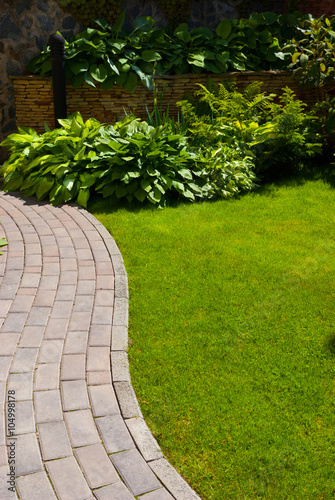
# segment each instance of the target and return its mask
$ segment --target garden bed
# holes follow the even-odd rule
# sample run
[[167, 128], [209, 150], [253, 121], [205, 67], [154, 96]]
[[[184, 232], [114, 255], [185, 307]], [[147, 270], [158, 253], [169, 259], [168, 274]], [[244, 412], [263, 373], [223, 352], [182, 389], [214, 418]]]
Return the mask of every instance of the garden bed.
[[[166, 85], [163, 102], [163, 111], [169, 105], [170, 115], [176, 117], [178, 113], [176, 103], [182, 99], [186, 93], [194, 93], [197, 89], [197, 83], [205, 84], [209, 76], [217, 82], [229, 79], [237, 84], [238, 88], [243, 89], [252, 82], [257, 81], [263, 82], [262, 91], [280, 95], [283, 88], [287, 86], [293, 90], [301, 100], [310, 105], [316, 102], [319, 98], [320, 90], [300, 87], [298, 82], [289, 71], [269, 71], [253, 72], [234, 72], [222, 74], [196, 74], [176, 75], [160, 77], [155, 79], [159, 91]], [[104, 123], [114, 123], [115, 119], [123, 117], [125, 113], [133, 112], [144, 120], [147, 116], [146, 107], [151, 110], [153, 106], [153, 99], [152, 92], [140, 84], [132, 94], [122, 87], [114, 85], [109, 91], [104, 91], [100, 88], [93, 88], [86, 84], [76, 89], [67, 83], [67, 100], [68, 114], [79, 110], [84, 119], [93, 117]], [[54, 112], [51, 79], [27, 75], [29, 76], [12, 76], [14, 86], [17, 126], [26, 126], [34, 128], [39, 132], [43, 132], [45, 122], [52, 128], [54, 123]], [[335, 92], [329, 85], [326, 90], [335, 97]]]

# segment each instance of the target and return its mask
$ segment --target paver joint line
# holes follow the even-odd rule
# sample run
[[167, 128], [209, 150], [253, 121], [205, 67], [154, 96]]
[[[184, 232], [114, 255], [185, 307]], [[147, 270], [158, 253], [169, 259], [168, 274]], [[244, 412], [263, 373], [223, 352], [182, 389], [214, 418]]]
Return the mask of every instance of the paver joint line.
[[[167, 461], [145, 422], [131, 383], [128, 362], [128, 280], [122, 256], [114, 240], [103, 225], [84, 209], [73, 204], [55, 207], [47, 203], [21, 198], [20, 193], [0, 193], [0, 237], [6, 237], [9, 243], [0, 259], [0, 398], [3, 403], [0, 415], [0, 499], [38, 500], [104, 500], [108, 498], [133, 499], [139, 495], [154, 499], [196, 500], [198, 496]], [[6, 431], [9, 422], [6, 390], [15, 392], [15, 403], [20, 411], [15, 431], [16, 453], [15, 493], [7, 491], [7, 474], [11, 472], [4, 452], [9, 443]]]

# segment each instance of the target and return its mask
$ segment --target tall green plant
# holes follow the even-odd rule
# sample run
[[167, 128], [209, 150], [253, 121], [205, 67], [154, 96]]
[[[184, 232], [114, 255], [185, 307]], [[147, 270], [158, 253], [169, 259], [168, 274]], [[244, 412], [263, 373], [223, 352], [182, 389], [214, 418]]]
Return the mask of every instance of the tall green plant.
[[335, 76], [335, 17], [329, 19], [322, 17], [315, 20], [310, 14], [307, 19], [301, 20], [297, 28], [298, 36], [293, 38], [292, 41], [283, 48], [284, 52], [289, 52], [292, 56], [292, 61], [289, 67], [302, 83], [317, 87], [321, 87], [328, 83], [332, 83]]

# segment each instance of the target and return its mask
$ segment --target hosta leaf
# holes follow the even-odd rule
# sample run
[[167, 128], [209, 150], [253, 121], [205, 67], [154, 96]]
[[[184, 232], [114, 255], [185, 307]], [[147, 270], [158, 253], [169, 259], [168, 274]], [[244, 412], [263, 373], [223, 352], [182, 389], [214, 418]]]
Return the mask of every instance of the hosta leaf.
[[36, 193], [38, 200], [41, 200], [51, 189], [54, 183], [54, 180], [52, 179], [43, 178], [39, 183], [38, 186]]
[[90, 195], [89, 189], [80, 189], [76, 201], [79, 205], [84, 207], [85, 208], [87, 207], [87, 203]]
[[230, 23], [229, 19], [223, 19], [219, 24], [216, 29], [216, 34], [223, 39], [227, 39], [229, 36], [231, 32], [232, 28], [231, 21]]
[[155, 204], [160, 202], [161, 198], [162, 198], [162, 194], [159, 189], [156, 188], [158, 187], [154, 187], [153, 190], [148, 193], [148, 198], [151, 202]]
[[87, 71], [89, 68], [89, 64], [88, 60], [78, 60], [80, 61], [74, 60], [70, 60], [69, 63], [68, 63], [71, 70], [75, 75], [77, 75], [82, 72]]
[[141, 55], [144, 61], [149, 62], [154, 62], [154, 61], [162, 59], [161, 55], [156, 51], [151, 49], [152, 50], [146, 50], [142, 51]]
[[179, 170], [178, 171], [178, 172], [183, 178], [191, 180], [193, 179], [192, 175], [190, 170], [186, 169], [181, 169]]
[[137, 86], [138, 80], [137, 76], [133, 71], [129, 72], [125, 81], [123, 84], [124, 88], [130, 92], [130, 93], [134, 92], [134, 91]]
[[134, 196], [141, 202], [142, 202], [146, 199], [147, 195], [146, 191], [142, 190], [144, 189], [139, 188], [134, 192]]

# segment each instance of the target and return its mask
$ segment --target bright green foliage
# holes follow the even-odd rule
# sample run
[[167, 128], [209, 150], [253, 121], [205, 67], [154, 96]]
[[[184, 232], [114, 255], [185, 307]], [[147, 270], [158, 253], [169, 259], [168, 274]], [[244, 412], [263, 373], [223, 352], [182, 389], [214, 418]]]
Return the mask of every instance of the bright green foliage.
[[[1, 238], [0, 241], [0, 247], [2, 247], [8, 244], [8, 243], [5, 238]], [[2, 252], [0, 252], [0, 255], [4, 253]]]
[[12, 154], [0, 170], [5, 179], [3, 189], [10, 191], [20, 189], [25, 196], [36, 195], [39, 200], [48, 196], [52, 205], [74, 200], [80, 205], [86, 206], [91, 193], [95, 192], [115, 202], [123, 198], [130, 202], [136, 199], [141, 202], [145, 200], [164, 206], [168, 197], [175, 196], [193, 201], [206, 195], [210, 188], [202, 171], [195, 163], [196, 154], [188, 150], [186, 137], [176, 134], [171, 134], [167, 126], [153, 127], [131, 116], [112, 126], [104, 126], [94, 119], [89, 119], [84, 123], [80, 114], [76, 112], [67, 119], [58, 120], [63, 127], [52, 131], [48, 130], [42, 135], [38, 135], [33, 129], [19, 128], [19, 133], [10, 135], [2, 142], [2, 146], [8, 147]]
[[307, 18], [301, 19], [297, 28], [297, 33], [290, 43], [283, 48], [284, 53], [290, 53], [292, 61], [289, 67], [299, 78], [302, 83], [320, 87], [333, 81], [335, 74], [335, 17], [329, 19], [322, 17], [315, 20], [310, 14]]
[[[114, 85], [120, 85], [132, 93], [139, 82], [152, 89], [152, 77], [156, 61], [158, 75], [208, 72], [213, 73], [224, 73], [228, 71], [283, 69], [287, 66], [285, 57], [290, 58], [289, 54], [284, 54], [280, 49], [295, 35], [295, 25], [297, 20], [293, 15], [279, 16], [272, 13], [252, 14], [249, 19], [231, 20], [225, 19], [221, 21], [214, 34], [209, 28], [197, 28], [190, 31], [187, 24], [180, 24], [170, 35], [162, 29], [154, 29], [154, 20], [149, 17], [137, 18], [133, 24], [133, 31], [129, 33], [122, 29], [125, 17], [124, 11], [114, 26], [110, 26], [104, 19], [96, 20], [97, 29], [88, 28], [66, 43], [66, 76], [74, 87], [78, 87], [85, 83], [94, 86], [98, 83], [105, 91]], [[28, 69], [43, 76], [51, 76], [50, 48], [46, 48], [30, 62]]]
[[292, 91], [288, 88], [284, 89], [280, 104], [273, 103], [274, 94], [267, 95], [260, 91], [261, 84], [256, 82], [250, 85], [242, 92], [238, 92], [233, 85], [227, 83], [216, 86], [212, 81], [207, 88], [201, 85], [199, 90], [200, 102], [183, 101], [179, 103], [184, 115], [188, 119], [191, 136], [190, 141], [201, 149], [216, 148], [224, 144], [234, 150], [235, 158], [238, 154], [240, 160], [254, 163], [256, 173], [263, 175], [266, 170], [272, 175], [287, 174], [290, 170], [301, 167], [306, 160], [322, 152], [321, 122], [319, 123], [314, 111], [306, 112], [304, 103], [297, 99]]

